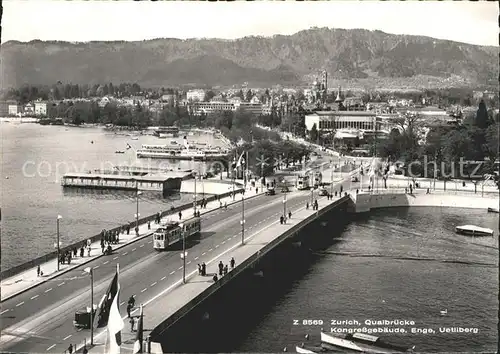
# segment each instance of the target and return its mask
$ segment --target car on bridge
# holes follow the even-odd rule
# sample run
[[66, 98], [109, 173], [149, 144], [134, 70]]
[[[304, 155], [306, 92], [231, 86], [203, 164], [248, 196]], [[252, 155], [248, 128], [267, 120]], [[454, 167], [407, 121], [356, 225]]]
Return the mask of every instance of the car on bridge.
[[322, 187], [319, 190], [319, 196], [327, 196], [328, 194], [328, 192], [326, 188]]
[[359, 182], [359, 180], [357, 176], [352, 176], [351, 181], [352, 182], [357, 183], [355, 182]]

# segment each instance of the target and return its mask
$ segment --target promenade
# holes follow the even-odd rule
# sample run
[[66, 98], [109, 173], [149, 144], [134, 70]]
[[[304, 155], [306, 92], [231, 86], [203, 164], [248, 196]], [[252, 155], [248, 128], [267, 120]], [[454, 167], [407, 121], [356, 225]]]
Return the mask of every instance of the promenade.
[[[93, 242], [90, 246], [90, 256], [87, 248], [85, 248], [83, 257], [80, 257], [80, 249], [78, 248], [77, 256], [72, 258], [70, 264], [59, 264], [59, 272], [57, 269], [57, 259], [54, 258], [40, 264], [40, 269], [43, 275], [38, 276], [37, 266], [35, 266], [15, 275], [1, 280], [1, 301], [3, 302], [36, 286], [44, 282], [52, 280], [56, 277], [102, 256], [100, 240]], [[138, 237], [132, 227], [129, 234], [125, 233], [120, 233], [118, 243], [112, 245], [113, 250], [116, 251], [129, 244], [135, 242], [151, 235], [160, 226], [151, 221], [150, 230], [146, 222], [139, 225], [139, 230]], [[229, 196], [220, 199], [220, 202], [216, 200], [208, 202], [206, 208], [197, 208], [201, 215], [220, 209], [220, 203], [230, 205], [237, 203], [241, 200], [241, 196], [239, 195], [234, 198]], [[192, 207], [182, 211], [183, 219], [192, 218], [194, 211]], [[162, 223], [168, 220], [178, 220], [178, 213], [166, 215], [160, 219]], [[254, 190], [247, 193], [247, 198], [253, 196], [262, 195], [262, 190], [257, 194]], [[2, 306], [1, 315], [5, 314], [11, 310]], [[86, 242], [82, 240], [82, 245]]]

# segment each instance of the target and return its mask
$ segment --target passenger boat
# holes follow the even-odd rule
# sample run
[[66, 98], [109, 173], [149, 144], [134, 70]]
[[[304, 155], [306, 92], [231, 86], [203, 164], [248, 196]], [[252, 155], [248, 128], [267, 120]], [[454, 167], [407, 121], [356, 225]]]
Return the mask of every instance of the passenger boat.
[[362, 333], [345, 334], [327, 333], [321, 332], [321, 342], [326, 345], [327, 349], [331, 345], [335, 349], [342, 348], [365, 353], [400, 353], [413, 352], [414, 347], [410, 348], [394, 345], [383, 341], [378, 337]]
[[486, 228], [479, 227], [474, 225], [465, 225], [461, 226], [457, 226], [456, 229], [456, 233], [471, 236], [492, 236], [494, 235], [494, 231], [490, 229]]
[[486, 210], [489, 212], [494, 213], [498, 213], [500, 212], [499, 208], [490, 208], [490, 207]]
[[219, 148], [191, 149], [178, 144], [176, 145], [143, 145], [141, 149], [137, 150], [137, 158], [155, 158], [162, 159], [185, 160], [216, 160], [224, 158], [228, 156], [228, 152]]
[[116, 150], [115, 153], [119, 154], [123, 154], [126, 152], [121, 150]]
[[301, 344], [303, 345], [297, 346], [296, 347], [296, 353], [308, 354], [321, 353], [327, 352], [327, 349], [320, 346], [316, 346], [304, 345], [304, 343]]
[[196, 217], [191, 219], [187, 220], [182, 223], [176, 222], [169, 222], [161, 225], [153, 234], [153, 248], [159, 251], [167, 249], [171, 245], [179, 241], [184, 237], [186, 239], [195, 234], [199, 233], [201, 230], [201, 225], [200, 218]]

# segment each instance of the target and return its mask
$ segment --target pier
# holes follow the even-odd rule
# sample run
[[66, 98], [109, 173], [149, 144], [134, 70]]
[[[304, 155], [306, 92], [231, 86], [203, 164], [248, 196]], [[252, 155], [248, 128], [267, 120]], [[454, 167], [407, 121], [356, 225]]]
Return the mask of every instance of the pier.
[[61, 180], [61, 186], [66, 187], [100, 189], [137, 190], [148, 191], [160, 191], [165, 196], [175, 191], [180, 190], [182, 180], [189, 176], [189, 173], [180, 173], [172, 172], [168, 175], [150, 175], [138, 176], [117, 174], [69, 173], [64, 175]]

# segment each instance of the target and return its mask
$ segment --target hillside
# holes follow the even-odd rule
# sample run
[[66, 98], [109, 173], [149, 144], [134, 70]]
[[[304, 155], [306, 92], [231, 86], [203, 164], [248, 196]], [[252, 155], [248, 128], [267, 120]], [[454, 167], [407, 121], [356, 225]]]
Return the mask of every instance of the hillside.
[[3, 87], [18, 86], [24, 83], [39, 84], [52, 84], [58, 81], [78, 83], [136, 82], [143, 86], [164, 86], [185, 84], [227, 85], [248, 82], [255, 85], [296, 84], [311, 81], [311, 75], [325, 68], [333, 81], [346, 80], [367, 86], [387, 85], [408, 78], [412, 86], [426, 85], [463, 86], [496, 85], [498, 76], [498, 48], [473, 45], [425, 37], [387, 34], [379, 31], [315, 28], [302, 31], [290, 36], [279, 35], [272, 37], [247, 37], [236, 40], [204, 39], [158, 39], [136, 42], [98, 42], [78, 43], [33, 41], [26, 43], [11, 41], [3, 44], [0, 56], [3, 63]]

